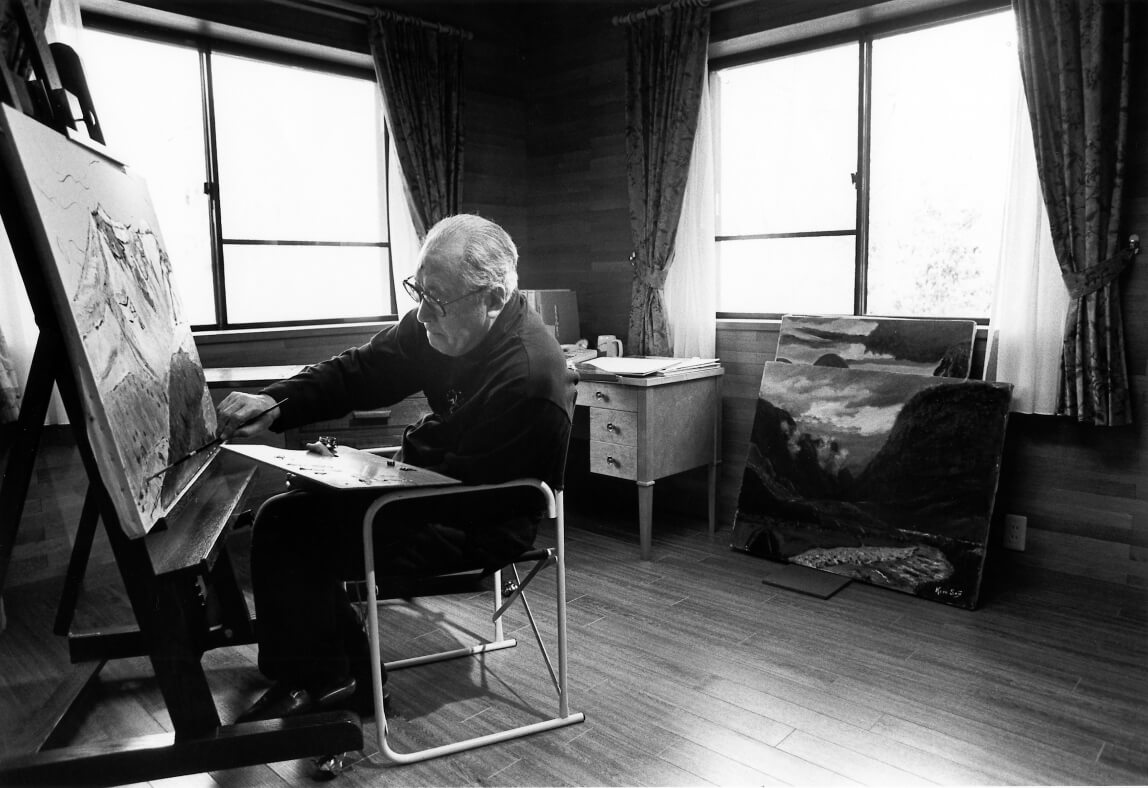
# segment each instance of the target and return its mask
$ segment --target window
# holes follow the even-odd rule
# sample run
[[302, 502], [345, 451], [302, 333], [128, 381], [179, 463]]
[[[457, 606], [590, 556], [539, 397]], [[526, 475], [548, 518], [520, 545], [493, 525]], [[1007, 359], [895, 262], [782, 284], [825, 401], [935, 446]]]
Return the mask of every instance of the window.
[[226, 328], [381, 319], [396, 314], [388, 238], [386, 140], [381, 101], [373, 78], [292, 65], [251, 54], [221, 51], [208, 41], [188, 44], [140, 38], [88, 28], [83, 39], [85, 68], [108, 147], [147, 180], [187, 318], [197, 328]]
[[1013, 82], [1000, 76], [1018, 69], [1014, 15], [1007, 11], [911, 30], [857, 38], [852, 42], [716, 70], [717, 234], [720, 316], [775, 316], [793, 313], [987, 318], [990, 309], [1012, 118]]

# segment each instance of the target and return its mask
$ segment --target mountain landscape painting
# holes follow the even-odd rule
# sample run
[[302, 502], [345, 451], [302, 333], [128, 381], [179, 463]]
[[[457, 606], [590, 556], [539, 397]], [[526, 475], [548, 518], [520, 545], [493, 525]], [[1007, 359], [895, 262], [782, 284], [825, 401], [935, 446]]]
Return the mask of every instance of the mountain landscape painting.
[[885, 372], [767, 362], [763, 373], [732, 537], [732, 548], [771, 560], [794, 563], [968, 609], [977, 606], [1011, 395], [1010, 385]]
[[966, 379], [968, 375], [975, 331], [975, 321], [955, 319], [921, 319], [856, 316], [806, 316], [786, 315], [782, 318], [775, 360], [789, 363], [885, 371]]
[[172, 508], [214, 455], [205, 451], [165, 473], [156, 472], [215, 437], [216, 419], [197, 348], [174, 285], [172, 268], [144, 180], [96, 150], [75, 142], [10, 107], [3, 107], [0, 139], [3, 162], [39, 221], [33, 227], [55, 316], [61, 330], [86, 419], [85, 427], [100, 473], [124, 530], [132, 537], [144, 536]]

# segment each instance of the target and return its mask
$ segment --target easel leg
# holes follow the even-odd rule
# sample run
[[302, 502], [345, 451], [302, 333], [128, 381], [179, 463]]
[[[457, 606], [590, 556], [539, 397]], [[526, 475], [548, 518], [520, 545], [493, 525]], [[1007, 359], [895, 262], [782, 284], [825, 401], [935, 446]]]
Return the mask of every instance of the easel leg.
[[65, 637], [69, 634], [92, 546], [99, 517], [98, 500], [90, 486], [85, 497], [61, 596], [53, 632], [57, 635]]
[[220, 621], [229, 632], [229, 637], [236, 643], [255, 643], [255, 635], [253, 621], [246, 599], [235, 574], [234, 567], [228, 550], [223, 550], [217, 558], [212, 570], [212, 587], [217, 595], [220, 608]]
[[160, 578], [148, 575], [150, 560], [143, 540], [129, 540], [120, 529], [108, 528], [108, 536], [125, 584], [134, 615], [146, 640], [148, 653], [177, 737], [207, 734], [221, 724], [201, 662], [202, 644], [196, 643], [194, 633], [205, 630], [204, 620], [193, 620], [197, 615], [202, 616], [203, 607], [195, 577], [182, 574]]
[[25, 393], [16, 429], [16, 436], [8, 456], [0, 486], [0, 592], [3, 588], [39, 447], [41, 436], [55, 378], [55, 364], [42, 338], [36, 345], [30, 369]]

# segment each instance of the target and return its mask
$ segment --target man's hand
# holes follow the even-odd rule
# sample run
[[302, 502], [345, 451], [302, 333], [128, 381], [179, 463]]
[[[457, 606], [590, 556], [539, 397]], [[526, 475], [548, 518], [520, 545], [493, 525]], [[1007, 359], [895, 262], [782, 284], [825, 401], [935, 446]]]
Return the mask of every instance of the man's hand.
[[273, 407], [276, 403], [275, 399], [266, 394], [252, 394], [241, 392], [231, 392], [217, 407], [218, 437], [225, 439], [236, 437], [248, 437], [267, 430], [279, 415], [279, 408], [274, 408], [252, 423], [240, 428], [247, 421], [257, 416], [260, 412]]

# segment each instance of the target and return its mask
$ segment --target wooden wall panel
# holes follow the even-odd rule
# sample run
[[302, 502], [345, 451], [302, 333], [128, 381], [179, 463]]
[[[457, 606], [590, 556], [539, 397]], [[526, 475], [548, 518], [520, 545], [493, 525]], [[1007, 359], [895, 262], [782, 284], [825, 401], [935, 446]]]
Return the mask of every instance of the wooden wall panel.
[[519, 246], [522, 273], [533, 267], [525, 243], [528, 239], [528, 206], [525, 128], [526, 104], [523, 97], [522, 55], [517, 42], [518, 21], [513, 17], [487, 14], [479, 17], [470, 14], [455, 21], [474, 32], [474, 38], [465, 43], [464, 147], [463, 180], [460, 210], [485, 216], [503, 226]]
[[628, 260], [630, 250], [624, 148], [624, 96], [625, 40], [621, 30], [612, 26], [608, 7], [562, 5], [548, 8], [532, 16], [528, 64], [527, 150], [530, 167], [530, 249], [544, 275], [530, 286], [572, 288], [578, 293], [582, 335], [593, 341], [600, 334], [626, 335], [631, 271]]

